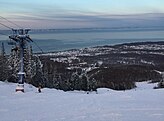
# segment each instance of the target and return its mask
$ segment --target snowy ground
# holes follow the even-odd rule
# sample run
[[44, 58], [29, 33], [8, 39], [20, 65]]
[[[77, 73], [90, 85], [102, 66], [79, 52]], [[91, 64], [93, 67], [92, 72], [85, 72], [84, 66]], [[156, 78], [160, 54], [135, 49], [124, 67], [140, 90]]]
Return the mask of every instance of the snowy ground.
[[14, 93], [16, 85], [17, 84], [0, 82], [0, 121], [164, 121], [164, 90], [160, 89], [154, 90], [152, 89], [154, 85], [150, 84], [143, 83], [139, 83], [137, 89], [130, 90], [126, 91], [115, 91], [108, 89], [99, 89], [97, 94], [93, 92], [87, 95], [86, 92], [80, 92], [76, 91], [72, 92], [65, 92], [53, 89], [43, 89], [41, 93], [37, 93], [37, 89], [28, 85], [25, 85], [26, 93]]

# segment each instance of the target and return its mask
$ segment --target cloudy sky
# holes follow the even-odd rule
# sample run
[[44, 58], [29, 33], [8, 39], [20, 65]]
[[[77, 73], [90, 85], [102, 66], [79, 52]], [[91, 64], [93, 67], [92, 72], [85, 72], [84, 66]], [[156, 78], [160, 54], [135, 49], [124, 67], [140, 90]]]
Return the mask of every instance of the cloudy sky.
[[[82, 27], [80, 28], [97, 27], [137, 27], [135, 26], [143, 27], [141, 26], [148, 27], [159, 27], [164, 26], [164, 0], [0, 0], [0, 16], [6, 17], [8, 19], [24, 27], [33, 28], [77, 28]], [[14, 27], [14, 26], [0, 18], [0, 22]], [[4, 27], [0, 26], [1, 30]]]

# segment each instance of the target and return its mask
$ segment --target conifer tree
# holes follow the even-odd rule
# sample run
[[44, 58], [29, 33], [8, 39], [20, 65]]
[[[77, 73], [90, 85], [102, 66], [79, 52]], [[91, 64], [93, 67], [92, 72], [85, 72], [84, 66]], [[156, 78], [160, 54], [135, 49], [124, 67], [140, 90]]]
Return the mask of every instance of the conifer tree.
[[78, 72], [74, 72], [71, 77], [70, 81], [71, 85], [71, 90], [77, 90], [78, 88], [79, 77], [77, 73]]
[[87, 91], [88, 89], [88, 81], [86, 75], [83, 74], [81, 77], [81, 90]]
[[8, 59], [8, 63], [11, 73], [11, 75], [15, 77], [16, 78], [18, 78], [19, 66], [19, 48], [18, 47], [14, 47], [11, 51], [10, 55]]
[[4, 43], [3, 42], [1, 46], [0, 59], [0, 80], [4, 80], [2, 81], [6, 80], [9, 74], [9, 69], [7, 64], [7, 60], [4, 47]]
[[33, 58], [35, 57], [33, 57], [32, 46], [28, 47], [30, 48], [26, 48], [24, 52], [25, 52], [24, 55], [25, 55], [24, 58], [25, 67], [26, 77], [26, 81], [27, 83], [31, 83], [32, 76], [33, 77], [36, 73], [36, 65]]
[[1, 54], [2, 58], [5, 57], [5, 52], [4, 43], [2, 42], [1, 50]]
[[44, 75], [43, 71], [45, 71], [44, 69], [42, 72], [42, 64], [38, 56], [33, 57], [35, 58], [34, 61], [31, 62], [35, 64], [32, 64], [32, 82], [31, 83], [37, 87], [40, 85], [43, 87], [46, 85], [46, 80], [47, 80], [46, 76], [48, 76], [48, 72], [47, 75]]

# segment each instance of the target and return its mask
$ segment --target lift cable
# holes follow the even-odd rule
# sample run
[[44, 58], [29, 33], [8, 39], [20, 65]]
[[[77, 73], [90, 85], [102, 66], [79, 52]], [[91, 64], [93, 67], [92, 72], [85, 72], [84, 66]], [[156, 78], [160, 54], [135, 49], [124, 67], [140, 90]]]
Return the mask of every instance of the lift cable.
[[1, 25], [9, 29], [13, 30], [14, 29], [4, 24], [0, 23]]
[[[0, 16], [0, 18], [4, 19], [10, 23], [11, 23], [18, 27], [22, 28], [24, 28], [15, 23], [9, 20], [4, 17]], [[44, 53], [42, 49], [35, 41], [31, 40], [39, 50], [43, 53]], [[11, 31], [15, 30], [15, 29], [8, 26], [2, 23], [0, 23], [1, 25], [7, 28], [13, 30]], [[8, 35], [1, 33], [1, 35], [3, 35], [8, 36]]]
[[40, 46], [34, 41], [33, 42], [35, 45], [42, 53], [43, 55], [44, 52]]
[[9, 20], [4, 17], [0, 16], [0, 18], [1, 18], [9, 22], [10, 23], [11, 23], [16, 26], [20, 28], [24, 28], [15, 23]]

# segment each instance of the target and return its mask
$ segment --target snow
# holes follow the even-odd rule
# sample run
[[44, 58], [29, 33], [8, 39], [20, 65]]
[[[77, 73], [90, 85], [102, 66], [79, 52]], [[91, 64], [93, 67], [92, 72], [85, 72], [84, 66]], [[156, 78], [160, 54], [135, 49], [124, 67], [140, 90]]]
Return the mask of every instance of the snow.
[[25, 72], [18, 72], [18, 75], [25, 75]]
[[151, 89], [156, 85], [152, 84], [147, 84], [147, 82], [137, 83], [137, 88], [132, 90], [124, 91], [116, 91], [106, 88], [102, 88], [98, 89], [98, 95], [94, 92], [89, 93], [82, 91], [74, 91], [64, 92], [59, 90], [53, 89], [48, 89], [46, 88], [42, 89], [42, 93], [38, 93], [36, 88], [30, 85], [25, 84], [25, 93], [19, 92], [15, 92], [15, 87], [16, 89], [17, 84], [10, 83], [0, 82], [0, 121], [164, 121], [164, 89]]

